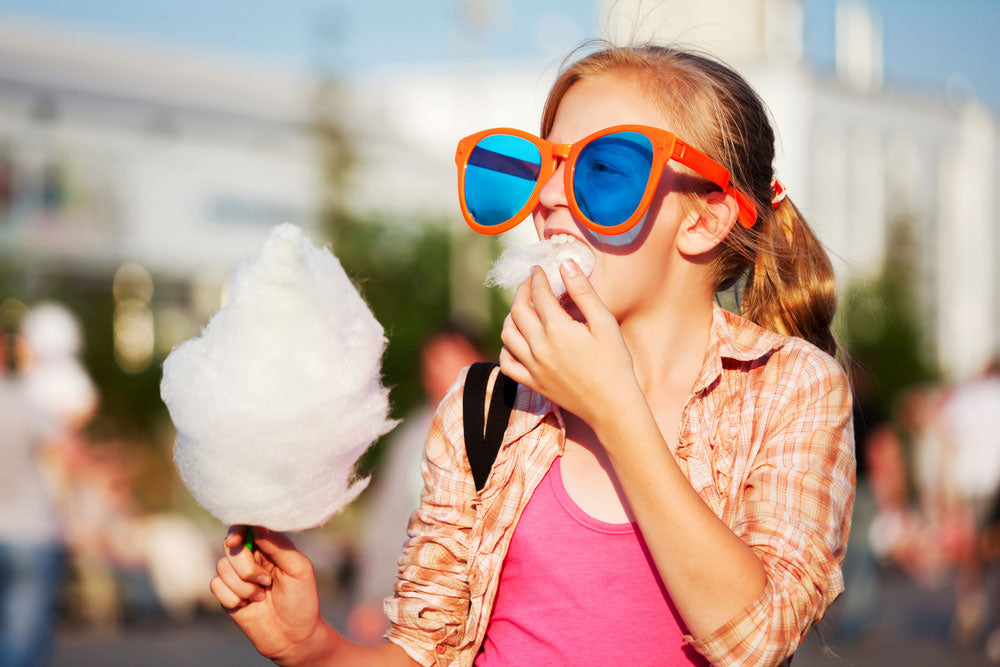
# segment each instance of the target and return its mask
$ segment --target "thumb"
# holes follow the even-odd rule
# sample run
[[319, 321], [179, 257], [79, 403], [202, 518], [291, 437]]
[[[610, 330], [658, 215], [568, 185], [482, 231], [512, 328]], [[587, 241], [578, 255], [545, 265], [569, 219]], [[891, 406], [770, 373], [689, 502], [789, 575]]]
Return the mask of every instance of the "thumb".
[[261, 526], [254, 526], [254, 544], [259, 552], [273, 562], [276, 567], [293, 577], [298, 578], [312, 571], [312, 563], [305, 555], [298, 551], [292, 541], [282, 533], [270, 530]]
[[560, 271], [568, 293], [587, 321], [591, 323], [603, 317], [608, 313], [607, 309], [596, 292], [588, 279], [582, 272], [574, 260], [568, 259], [561, 264]]

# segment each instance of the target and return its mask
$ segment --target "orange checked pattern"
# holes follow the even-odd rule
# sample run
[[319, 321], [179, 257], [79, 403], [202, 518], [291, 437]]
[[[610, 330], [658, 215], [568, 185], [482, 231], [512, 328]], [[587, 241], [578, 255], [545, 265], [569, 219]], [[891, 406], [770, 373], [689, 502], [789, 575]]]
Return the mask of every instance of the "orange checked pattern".
[[[702, 369], [682, 417], [675, 460], [703, 500], [760, 557], [769, 578], [764, 592], [740, 614], [706, 637], [685, 638], [715, 665], [776, 665], [785, 660], [844, 587], [840, 567], [847, 541], [856, 480], [850, 393], [846, 376], [835, 360], [801, 339], [781, 336], [716, 307], [709, 346]], [[464, 449], [462, 411], [464, 372], [438, 409], [431, 427], [422, 468], [425, 485], [419, 509], [411, 516], [394, 595], [384, 605], [392, 626], [386, 636], [423, 665], [471, 667], [485, 636], [501, 567], [518, 519], [534, 489], [564, 445], [563, 421], [558, 406], [523, 386], [519, 388], [511, 418], [495, 466], [481, 494], [477, 494]]]

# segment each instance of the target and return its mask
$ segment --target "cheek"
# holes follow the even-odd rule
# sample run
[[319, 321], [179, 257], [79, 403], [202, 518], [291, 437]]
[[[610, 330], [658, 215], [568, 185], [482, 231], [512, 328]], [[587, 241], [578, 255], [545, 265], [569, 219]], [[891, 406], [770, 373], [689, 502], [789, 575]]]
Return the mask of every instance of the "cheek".
[[613, 235], [598, 235], [587, 228], [581, 227], [588, 240], [593, 245], [603, 245], [615, 248], [621, 248], [629, 245], [636, 241], [643, 232], [649, 216], [647, 211], [636, 225], [623, 234]]
[[594, 270], [589, 279], [598, 295], [611, 312], [615, 313], [617, 304], [627, 297], [632, 288], [633, 280], [631, 276], [629, 257], [609, 255], [598, 252]]
[[539, 206], [532, 212], [532, 222], [536, 231], [537, 238], [542, 241], [543, 235], [547, 214], [547, 213], [543, 207]]

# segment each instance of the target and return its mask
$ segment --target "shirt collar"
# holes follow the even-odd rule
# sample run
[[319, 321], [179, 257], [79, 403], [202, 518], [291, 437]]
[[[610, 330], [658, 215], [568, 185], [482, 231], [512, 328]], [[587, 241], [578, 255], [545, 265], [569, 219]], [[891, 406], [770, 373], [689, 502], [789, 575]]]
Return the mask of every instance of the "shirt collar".
[[711, 326], [709, 343], [700, 373], [693, 387], [695, 393], [707, 389], [721, 376], [723, 368], [722, 359], [731, 359], [743, 362], [755, 361], [768, 355], [783, 345], [784, 337], [776, 333], [769, 331], [746, 319], [730, 312], [715, 304], [713, 308], [713, 321]]
[[[713, 308], [713, 321], [711, 326], [709, 343], [700, 373], [693, 387], [693, 394], [709, 388], [721, 375], [723, 368], [722, 359], [731, 359], [743, 362], [755, 361], [768, 355], [783, 345], [784, 337], [767, 330], [744, 318], [730, 312], [715, 304]], [[509, 425], [504, 435], [502, 447], [514, 442], [538, 426], [549, 412], [554, 413], [561, 428], [562, 418], [558, 408], [552, 401], [520, 384], [517, 390]]]

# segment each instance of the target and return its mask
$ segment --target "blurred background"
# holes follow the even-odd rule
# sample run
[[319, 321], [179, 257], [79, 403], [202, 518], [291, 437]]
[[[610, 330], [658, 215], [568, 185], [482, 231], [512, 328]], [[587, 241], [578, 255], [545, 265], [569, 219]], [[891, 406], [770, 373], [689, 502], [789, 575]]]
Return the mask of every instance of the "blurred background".
[[[374, 479], [363, 497], [324, 527], [296, 538], [318, 565], [327, 619], [357, 639], [372, 640], [382, 633], [379, 599], [389, 591], [408, 513], [417, 501], [417, 464], [429, 413], [461, 367], [478, 358], [495, 358], [509, 296], [481, 286], [498, 243], [467, 230], [456, 207], [453, 154], [458, 138], [489, 126], [537, 129], [542, 102], [563, 58], [585, 39], [678, 41], [717, 53], [750, 79], [770, 106], [779, 136], [777, 172], [834, 259], [842, 297], [837, 321], [856, 389], [859, 489], [844, 594], [796, 656], [796, 665], [977, 665], [1000, 661], [998, 598], [1000, 431], [992, 422], [1000, 412], [1000, 171], [998, 167], [1000, 4], [994, 0], [587, 0], [442, 0], [431, 2], [319, 0], [127, 2], [123, 0], [0, 0], [0, 431], [0, 593], [10, 631], [45, 665], [267, 665], [220, 612], [207, 590], [225, 528], [197, 507], [178, 480], [172, 464], [173, 429], [159, 396], [160, 366], [172, 347], [197, 334], [223, 302], [228, 274], [281, 221], [301, 225], [316, 243], [328, 242], [388, 332], [385, 376], [401, 426], [369, 451], [361, 465]], [[534, 231], [524, 224], [508, 236], [528, 240]]]

